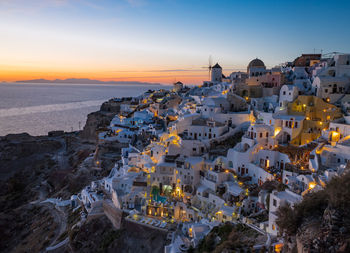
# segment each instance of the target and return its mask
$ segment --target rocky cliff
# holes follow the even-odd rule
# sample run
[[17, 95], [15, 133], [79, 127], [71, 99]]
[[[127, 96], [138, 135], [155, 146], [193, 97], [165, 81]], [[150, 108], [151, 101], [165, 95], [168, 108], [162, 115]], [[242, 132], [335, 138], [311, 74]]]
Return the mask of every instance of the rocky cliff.
[[108, 101], [107, 101], [101, 105], [100, 110], [89, 114], [85, 125], [80, 135], [83, 139], [90, 141], [95, 143], [97, 140], [97, 135], [99, 131], [105, 129], [110, 123], [113, 118], [120, 110], [120, 106], [121, 102], [112, 99]]
[[284, 251], [289, 252], [350, 252], [350, 172], [340, 177], [334, 178], [323, 190], [306, 195], [301, 203], [296, 205], [293, 209], [288, 206], [281, 207], [278, 211], [278, 215], [277, 224], [284, 236], [285, 240]]

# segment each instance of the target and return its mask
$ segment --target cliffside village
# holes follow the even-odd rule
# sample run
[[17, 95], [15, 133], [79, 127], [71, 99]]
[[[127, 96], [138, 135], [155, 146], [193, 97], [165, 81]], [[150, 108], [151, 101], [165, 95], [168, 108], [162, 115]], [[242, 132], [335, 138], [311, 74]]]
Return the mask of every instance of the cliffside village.
[[[219, 63], [210, 68], [211, 81], [204, 81], [202, 85], [190, 88], [177, 81], [171, 89], [151, 90], [138, 97], [114, 99], [104, 105], [108, 110], [117, 104], [120, 108], [107, 129], [99, 129], [98, 142], [101, 147], [113, 143], [121, 143], [120, 157], [108, 176], [87, 186], [77, 195], [71, 196], [73, 206], [84, 206], [88, 217], [99, 213], [102, 207], [120, 211], [126, 216], [125, 220], [150, 228], [168, 232], [170, 243], [165, 247], [164, 252], [185, 252], [191, 247], [196, 247], [204, 236], [214, 227], [224, 222], [243, 223], [266, 236], [266, 243], [255, 247], [273, 247], [277, 252], [284, 243], [276, 223], [278, 207], [287, 204], [292, 206], [301, 201], [306, 194], [322, 189], [333, 177], [340, 176], [349, 170], [350, 150], [350, 54], [333, 54], [326, 57], [319, 54], [304, 54], [294, 60], [270, 69], [259, 59], [252, 60], [247, 67], [247, 72], [234, 72], [225, 76]], [[92, 159], [97, 169], [102, 161], [97, 149]], [[117, 216], [108, 215], [112, 222], [118, 226]], [[117, 157], [112, 151], [103, 156]]]

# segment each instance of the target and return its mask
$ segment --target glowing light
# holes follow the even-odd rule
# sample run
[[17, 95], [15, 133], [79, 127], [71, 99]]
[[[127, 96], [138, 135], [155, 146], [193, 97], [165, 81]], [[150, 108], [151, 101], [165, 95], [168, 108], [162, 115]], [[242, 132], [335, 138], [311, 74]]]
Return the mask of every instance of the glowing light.
[[224, 95], [227, 94], [229, 90], [226, 90], [222, 91], [223, 96]]
[[274, 136], [277, 136], [281, 130], [281, 128], [276, 128], [274, 132]]
[[225, 173], [229, 173], [229, 170], [225, 170]]
[[189, 236], [192, 237], [193, 237], [192, 232], [193, 232], [192, 228], [189, 228]]
[[283, 244], [279, 243], [281, 244], [276, 244], [274, 249], [276, 253], [277, 253], [281, 252], [283, 248]]
[[340, 136], [341, 135], [337, 132], [333, 131], [332, 134], [332, 141], [338, 141]]
[[313, 189], [314, 187], [315, 189], [316, 183], [314, 182], [310, 182], [308, 188], [309, 186], [309, 190]]

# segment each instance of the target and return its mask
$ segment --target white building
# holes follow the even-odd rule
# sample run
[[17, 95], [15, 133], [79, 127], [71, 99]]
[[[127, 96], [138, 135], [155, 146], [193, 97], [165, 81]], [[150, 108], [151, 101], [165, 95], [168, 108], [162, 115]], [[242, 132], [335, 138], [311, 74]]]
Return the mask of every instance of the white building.
[[280, 92], [279, 101], [279, 107], [284, 109], [289, 102], [293, 102], [295, 99], [299, 94], [299, 89], [294, 85], [283, 85], [281, 88]]
[[288, 204], [293, 207], [294, 205], [302, 200], [301, 196], [287, 189], [285, 191], [279, 192], [275, 190], [270, 194], [269, 216], [269, 222], [268, 233], [269, 233], [274, 236], [277, 236], [278, 232], [278, 228], [276, 223], [277, 215], [277, 209], [282, 205]]

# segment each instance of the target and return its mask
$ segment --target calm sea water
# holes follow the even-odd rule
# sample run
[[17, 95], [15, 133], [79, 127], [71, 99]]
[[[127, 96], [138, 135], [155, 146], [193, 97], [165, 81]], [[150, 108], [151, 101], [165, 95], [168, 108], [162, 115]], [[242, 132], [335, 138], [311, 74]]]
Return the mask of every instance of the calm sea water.
[[168, 88], [164, 86], [130, 85], [102, 85], [80, 84], [36, 84], [0, 83], [0, 137], [12, 133], [21, 133], [26, 132], [32, 135], [46, 135], [48, 131], [57, 130], [69, 131], [82, 129], [85, 124], [87, 116], [90, 112], [98, 110], [103, 102], [114, 97], [137, 96], [150, 89]]

